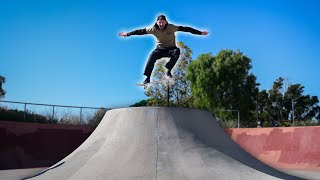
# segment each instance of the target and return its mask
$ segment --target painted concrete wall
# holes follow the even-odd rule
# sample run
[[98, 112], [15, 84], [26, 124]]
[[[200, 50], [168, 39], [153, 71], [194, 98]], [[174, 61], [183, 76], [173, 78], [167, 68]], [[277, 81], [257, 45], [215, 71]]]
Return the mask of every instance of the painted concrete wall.
[[85, 126], [61, 125], [45, 124], [14, 122], [0, 121], [0, 169], [17, 169], [22, 168], [45, 167], [51, 166], [69, 154], [81, 144], [93, 131], [95, 127]]
[[[12, 122], [0, 121], [0, 169], [13, 169], [39, 167], [47, 167], [59, 161], [69, 154], [81, 144], [93, 132], [94, 127], [85, 126], [59, 125], [30, 123]], [[320, 125], [315, 127], [275, 128], [235, 128], [225, 129], [232, 139], [248, 152], [260, 160], [274, 167], [280, 168], [291, 169], [320, 170]]]
[[234, 141], [238, 143], [241, 147], [254, 156], [258, 159], [274, 167], [280, 168], [291, 169], [318, 170], [320, 170], [320, 126], [316, 126], [312, 127], [298, 127], [276, 128], [244, 128], [236, 129], [238, 128], [224, 129], [231, 137]]

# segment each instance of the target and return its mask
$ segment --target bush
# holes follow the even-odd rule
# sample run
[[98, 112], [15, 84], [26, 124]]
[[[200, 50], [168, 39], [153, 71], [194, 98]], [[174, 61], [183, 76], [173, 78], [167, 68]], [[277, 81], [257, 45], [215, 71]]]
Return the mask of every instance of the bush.
[[[30, 111], [25, 112], [20, 110], [11, 110], [4, 107], [0, 107], [0, 120], [5, 121], [9, 121], [26, 122], [43, 123], [47, 123], [51, 122], [52, 123], [48, 118], [42, 115], [36, 114]], [[56, 123], [56, 121], [52, 121], [55, 123]]]

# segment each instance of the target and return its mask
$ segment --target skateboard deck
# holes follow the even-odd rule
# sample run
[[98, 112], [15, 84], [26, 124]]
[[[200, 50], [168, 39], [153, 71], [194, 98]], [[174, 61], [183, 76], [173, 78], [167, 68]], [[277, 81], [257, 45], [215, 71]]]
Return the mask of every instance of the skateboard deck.
[[140, 83], [135, 85], [140, 86], [144, 86], [145, 88], [150, 84], [156, 84], [160, 83], [167, 82], [171, 81], [173, 78], [162, 78], [164, 79], [155, 80], [157, 81], [152, 81], [146, 84]]

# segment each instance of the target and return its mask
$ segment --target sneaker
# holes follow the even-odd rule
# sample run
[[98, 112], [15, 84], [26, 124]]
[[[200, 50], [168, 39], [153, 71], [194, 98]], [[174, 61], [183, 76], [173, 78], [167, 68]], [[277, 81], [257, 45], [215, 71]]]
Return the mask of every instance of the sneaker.
[[147, 77], [143, 83], [143, 84], [147, 84], [150, 83], [150, 77]]
[[168, 70], [166, 74], [166, 75], [168, 78], [172, 78], [171, 70]]

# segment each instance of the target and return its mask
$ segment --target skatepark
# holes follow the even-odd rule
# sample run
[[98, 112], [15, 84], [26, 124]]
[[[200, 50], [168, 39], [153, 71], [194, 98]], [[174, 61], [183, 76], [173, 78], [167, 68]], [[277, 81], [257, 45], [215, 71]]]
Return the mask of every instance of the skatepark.
[[86, 179], [99, 180], [244, 180], [301, 179], [320, 180], [320, 90], [319, 68], [320, 34], [320, 1], [303, 2], [295, 1], [145, 1], [138, 3], [134, 1], [34, 1], [0, 1], [0, 18], [2, 23], [0, 30], [1, 63], [0, 80], [0, 180], [82, 180]]
[[[35, 169], [26, 176], [19, 176], [23, 179], [87, 179], [91, 178], [98, 179], [259, 179], [304, 179], [305, 176], [294, 176], [280, 171], [258, 160], [247, 152], [231, 139], [229, 135], [219, 125], [209, 112], [194, 109], [165, 107], [140, 107], [138, 108], [124, 108], [107, 111], [103, 119], [99, 125], [86, 141], [68, 156], [49, 168], [45, 169]], [[316, 179], [316, 174], [309, 179]]]

